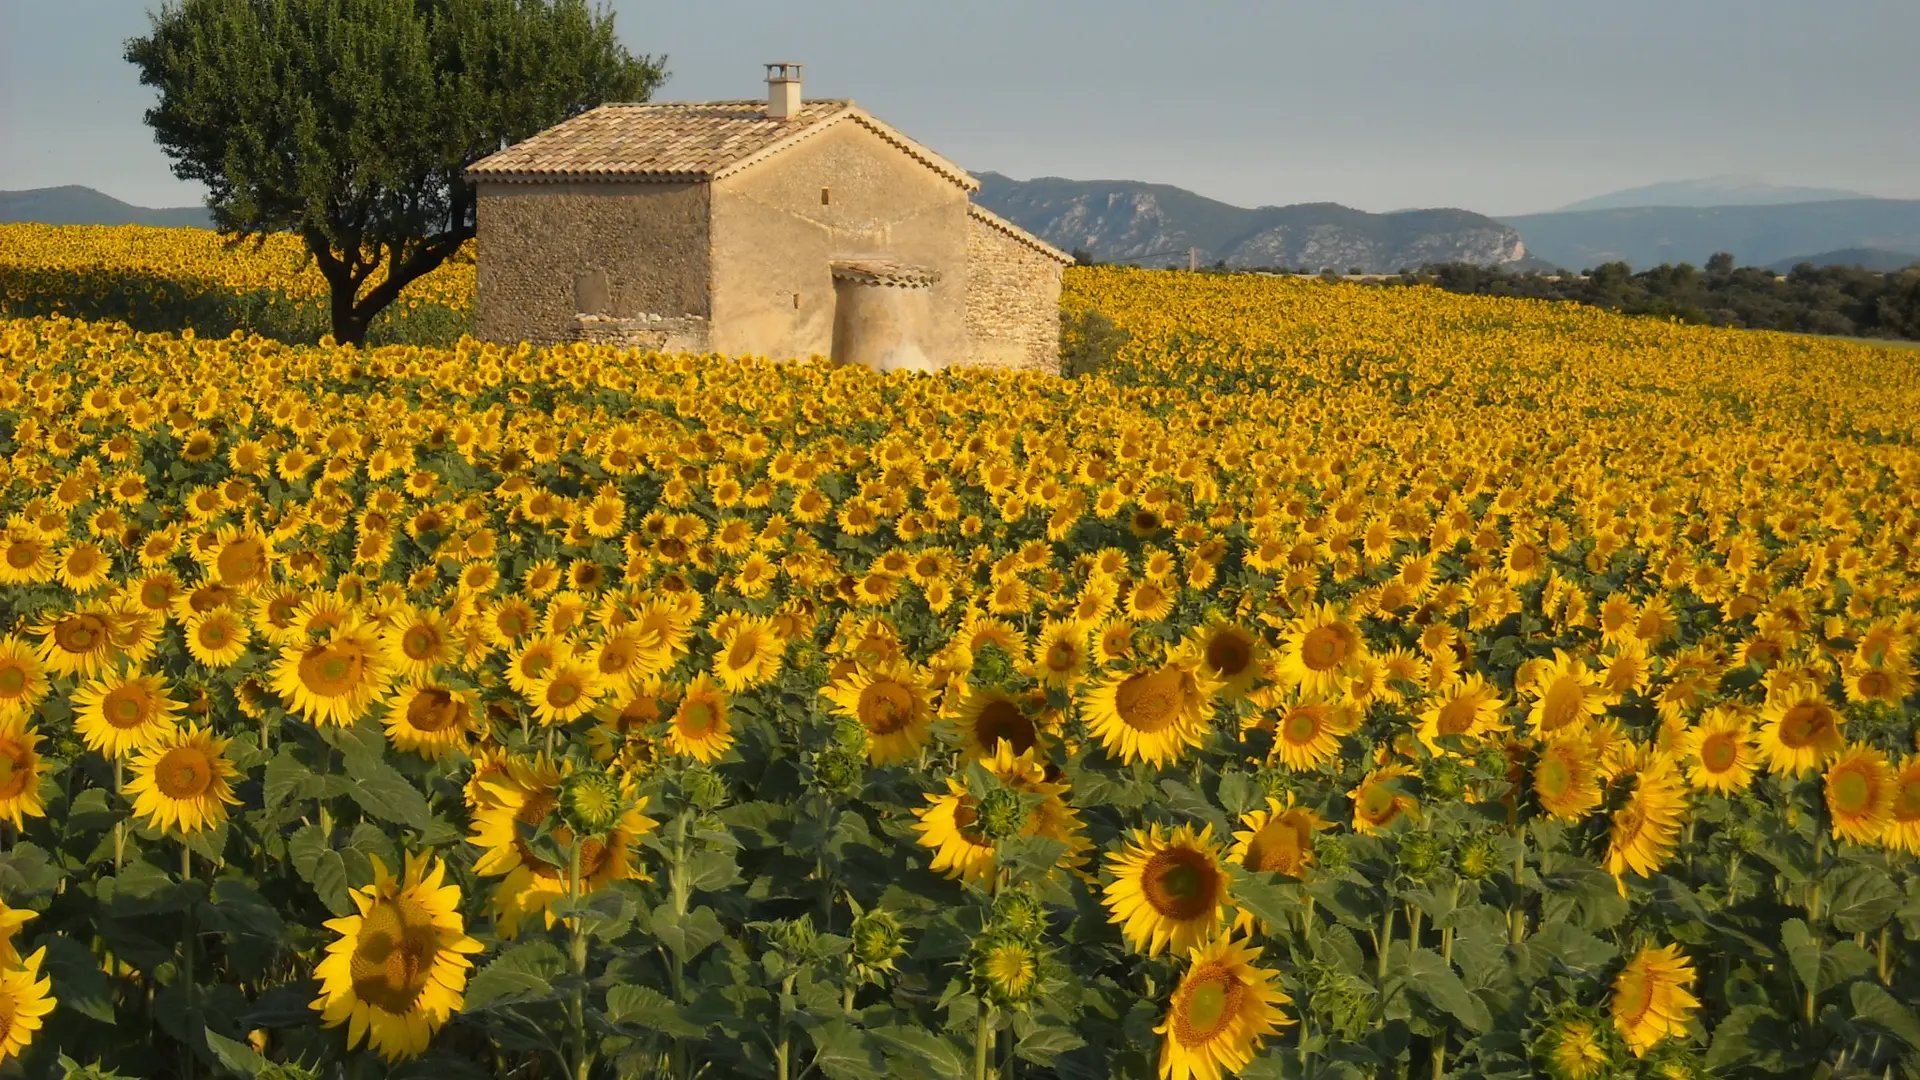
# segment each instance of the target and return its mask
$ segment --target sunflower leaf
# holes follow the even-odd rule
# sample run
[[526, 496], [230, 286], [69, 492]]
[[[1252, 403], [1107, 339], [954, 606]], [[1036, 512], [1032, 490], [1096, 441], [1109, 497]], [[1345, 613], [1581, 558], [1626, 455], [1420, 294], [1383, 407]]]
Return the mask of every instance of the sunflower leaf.
[[971, 1061], [953, 1040], [939, 1033], [908, 1025], [894, 1025], [872, 1030], [872, 1035], [879, 1040], [895, 1075], [927, 1075], [942, 1080], [963, 1080], [972, 1075]]
[[348, 875], [344, 857], [332, 848], [327, 837], [317, 825], [306, 825], [295, 832], [288, 845], [289, 856], [300, 876], [312, 886], [321, 902], [335, 915], [346, 915], [351, 910]]
[[1857, 1018], [1868, 1020], [1888, 1030], [1914, 1049], [1920, 1049], [1920, 1019], [1911, 1008], [1904, 1005], [1879, 984], [1861, 980], [1850, 987], [1850, 1001]]
[[504, 951], [492, 961], [478, 970], [467, 984], [464, 1001], [465, 1011], [473, 1011], [547, 999], [553, 996], [552, 981], [565, 972], [565, 960], [558, 948], [549, 942], [538, 941], [519, 944]]
[[[113, 989], [97, 958], [83, 945], [63, 935], [48, 934], [36, 940], [35, 948], [44, 947], [47, 952], [40, 971], [52, 981], [52, 995], [61, 1010], [69, 1010], [105, 1024], [115, 1024], [116, 1018], [113, 1003]], [[22, 955], [31, 955], [32, 949], [21, 949]]]
[[1492, 1017], [1485, 1004], [1469, 990], [1449, 964], [1435, 952], [1427, 949], [1414, 949], [1406, 952], [1406, 979], [1411, 990], [1476, 1033], [1487, 1031], [1492, 1025]]
[[1893, 916], [1900, 903], [1899, 893], [1883, 872], [1870, 866], [1854, 866], [1841, 869], [1828, 877], [1827, 883], [1831, 890], [1827, 911], [1834, 929], [1842, 933], [1870, 933], [1877, 930]]
[[266, 766], [263, 783], [263, 797], [265, 809], [272, 810], [291, 802], [315, 797], [319, 786], [317, 777], [296, 757], [291, 748], [283, 745], [277, 754]]
[[269, 1065], [268, 1061], [247, 1044], [221, 1035], [209, 1029], [205, 1031], [206, 1044], [222, 1066], [231, 1072], [248, 1077], [256, 1076]]
[[385, 821], [424, 831], [432, 817], [424, 795], [392, 766], [378, 757], [350, 752], [346, 756], [347, 773], [354, 783], [348, 788], [348, 794], [366, 813]]
[[694, 1038], [702, 1034], [702, 1027], [687, 1020], [681, 1007], [654, 988], [642, 985], [622, 985], [609, 988], [606, 997], [606, 1018], [614, 1024], [635, 1026], [676, 1038]]
[[692, 959], [723, 936], [724, 931], [713, 908], [703, 906], [678, 916], [669, 904], [663, 903], [652, 911], [646, 922], [646, 928], [684, 963]]
[[830, 1080], [881, 1080], [885, 1075], [885, 1060], [876, 1041], [864, 1032], [836, 1018], [822, 1024], [810, 1032], [816, 1050], [810, 1067], [816, 1068]]

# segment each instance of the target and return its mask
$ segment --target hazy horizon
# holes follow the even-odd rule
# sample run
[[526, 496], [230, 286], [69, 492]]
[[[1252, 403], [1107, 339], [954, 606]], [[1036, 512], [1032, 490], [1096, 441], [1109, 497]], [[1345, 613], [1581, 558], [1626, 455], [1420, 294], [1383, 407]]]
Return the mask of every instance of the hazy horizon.
[[[1612, 191], [1660, 182], [1726, 176], [1920, 199], [1920, 141], [1911, 136], [1920, 75], [1904, 53], [1920, 35], [1920, 5], [1879, 0], [1810, 5], [1699, 0], [1678, 9], [1637, 0], [1592, 10], [1544, 9], [1493, 0], [1301, 10], [1204, 0], [1177, 8], [1134, 0], [1058, 0], [1042, 5], [987, 0], [962, 8], [831, 0], [782, 4], [736, 0], [617, 1], [617, 29], [632, 51], [667, 55], [671, 76], [658, 96], [665, 101], [759, 97], [763, 60], [804, 62], [807, 97], [848, 97], [967, 168], [1022, 179], [1046, 176], [1169, 183], [1240, 207], [1328, 201], [1372, 211], [1451, 206], [1503, 217], [1539, 212]], [[145, 33], [150, 0], [0, 1], [0, 190], [83, 184], [142, 207], [197, 204], [203, 190], [175, 178], [141, 117], [154, 98], [121, 56], [125, 39]]]

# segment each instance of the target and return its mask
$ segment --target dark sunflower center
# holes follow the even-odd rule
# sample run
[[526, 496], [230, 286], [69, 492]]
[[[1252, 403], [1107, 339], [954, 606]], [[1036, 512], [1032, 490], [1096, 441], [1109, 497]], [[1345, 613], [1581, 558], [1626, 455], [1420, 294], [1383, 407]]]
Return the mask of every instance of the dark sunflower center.
[[408, 1014], [427, 985], [438, 943], [430, 912], [422, 905], [410, 898], [377, 901], [363, 918], [350, 965], [351, 984], [356, 997], [391, 1014]]
[[893, 681], [875, 681], [862, 690], [856, 711], [861, 724], [873, 735], [886, 735], [894, 733], [906, 726], [914, 710], [914, 697], [907, 687]]
[[1731, 769], [1737, 762], [1737, 748], [1732, 737], [1723, 733], [1717, 733], [1708, 737], [1701, 746], [1700, 756], [1702, 764], [1709, 772], [1720, 773]]
[[171, 799], [182, 800], [195, 798], [206, 792], [212, 781], [213, 773], [212, 763], [206, 753], [198, 747], [182, 746], [168, 751], [154, 767], [155, 785], [162, 794]]
[[1252, 654], [1248, 643], [1233, 634], [1222, 634], [1216, 636], [1207, 644], [1206, 657], [1208, 665], [1215, 671], [1229, 678], [1236, 676], [1244, 672], [1250, 663]]
[[1331, 670], [1345, 659], [1348, 649], [1347, 637], [1340, 631], [1332, 627], [1321, 626], [1310, 630], [1304, 638], [1301, 650], [1303, 661], [1308, 668], [1316, 672]]
[[1024, 752], [1035, 745], [1036, 734], [1032, 723], [1014, 702], [997, 698], [984, 707], [976, 724], [976, 733], [983, 748], [992, 752], [1000, 740], [1008, 742], [1016, 755]]
[[1143, 875], [1143, 890], [1150, 905], [1163, 916], [1178, 920], [1196, 919], [1214, 907], [1219, 895], [1219, 875], [1208, 857], [1200, 852], [1171, 848], [1155, 854], [1149, 862]]
[[1542, 699], [1543, 708], [1542, 731], [1553, 731], [1576, 721], [1583, 711], [1585, 700], [1583, 688], [1578, 680], [1571, 676], [1562, 676], [1555, 679]]
[[459, 704], [451, 693], [445, 689], [437, 687], [428, 687], [419, 691], [408, 704], [406, 718], [409, 727], [421, 732], [436, 733], [454, 726], [459, 714]]
[[1185, 986], [1184, 999], [1176, 1012], [1175, 1037], [1184, 1047], [1197, 1047], [1207, 1044], [1222, 1034], [1241, 1011], [1246, 994], [1246, 986], [1227, 971], [1215, 967], [1197, 975], [1190, 975]]
[[1837, 813], [1853, 815], [1863, 813], [1869, 807], [1872, 793], [1872, 784], [1868, 777], [1856, 769], [1849, 769], [1832, 776], [1829, 780], [1829, 790], [1832, 794], [1835, 809]]
[[1182, 672], [1172, 668], [1162, 668], [1153, 672], [1133, 675], [1121, 683], [1115, 693], [1115, 707], [1122, 722], [1137, 731], [1149, 734], [1160, 732], [1174, 725], [1179, 717], [1184, 695]]

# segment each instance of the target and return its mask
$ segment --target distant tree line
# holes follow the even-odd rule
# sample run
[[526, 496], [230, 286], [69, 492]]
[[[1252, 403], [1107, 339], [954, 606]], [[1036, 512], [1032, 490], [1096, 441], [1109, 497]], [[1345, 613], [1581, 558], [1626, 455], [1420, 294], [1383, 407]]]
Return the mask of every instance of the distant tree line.
[[[1703, 270], [1686, 263], [1659, 266], [1635, 273], [1627, 262], [1611, 262], [1576, 274], [1566, 271], [1513, 271], [1464, 263], [1430, 264], [1368, 282], [1384, 286], [1430, 285], [1455, 293], [1570, 301], [1630, 314], [1669, 317], [1685, 322], [1730, 327], [1878, 338], [1920, 339], [1920, 263], [1897, 272], [1881, 273], [1849, 267], [1797, 264], [1783, 277], [1767, 267], [1737, 267], [1734, 254], [1722, 252], [1711, 256]], [[1335, 275], [1331, 268], [1252, 267], [1259, 272]], [[1201, 272], [1243, 272], [1218, 261]], [[1072, 252], [1082, 264], [1099, 265], [1087, 252]]]

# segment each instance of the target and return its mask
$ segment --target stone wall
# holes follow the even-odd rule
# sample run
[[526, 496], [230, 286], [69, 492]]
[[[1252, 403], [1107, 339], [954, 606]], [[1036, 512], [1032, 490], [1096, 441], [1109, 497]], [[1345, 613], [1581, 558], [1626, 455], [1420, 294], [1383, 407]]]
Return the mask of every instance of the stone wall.
[[504, 343], [527, 341], [543, 345], [578, 339], [577, 314], [623, 319], [652, 315], [670, 319], [710, 315], [707, 185], [694, 183], [552, 182], [512, 183], [482, 182], [478, 191], [476, 317], [478, 337]]
[[671, 353], [705, 353], [709, 351], [710, 334], [707, 320], [699, 316], [672, 318], [650, 315], [627, 317], [581, 314], [576, 316], [565, 340], [626, 349]]
[[964, 319], [967, 191], [853, 120], [828, 126], [762, 162], [716, 180], [713, 186], [713, 350], [730, 355], [759, 355], [777, 359], [832, 354], [836, 298], [829, 265], [840, 260], [891, 259], [936, 271], [942, 276], [928, 288], [924, 350], [935, 367], [964, 362], [969, 353]]
[[970, 346], [969, 364], [1059, 373], [1059, 304], [1063, 265], [1056, 259], [970, 213], [968, 220], [966, 321]]

